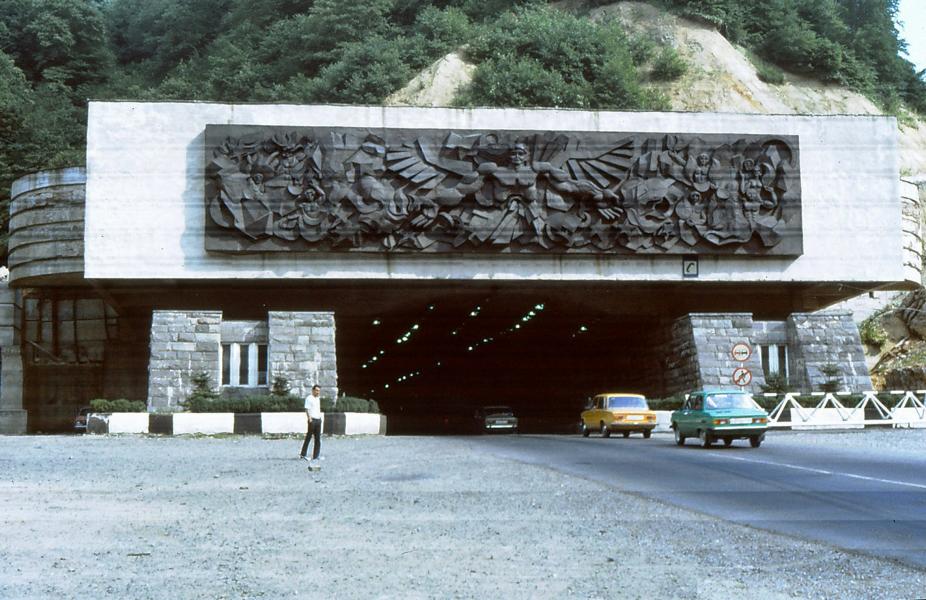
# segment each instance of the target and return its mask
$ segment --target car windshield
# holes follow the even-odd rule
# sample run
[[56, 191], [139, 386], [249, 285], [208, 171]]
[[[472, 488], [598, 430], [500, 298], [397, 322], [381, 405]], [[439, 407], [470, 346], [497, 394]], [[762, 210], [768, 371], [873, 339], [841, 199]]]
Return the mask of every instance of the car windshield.
[[707, 396], [705, 404], [705, 409], [733, 409], [737, 408], [746, 409], [760, 408], [749, 394], [730, 393], [732, 394], [711, 394]]
[[609, 396], [607, 406], [612, 409], [619, 408], [626, 408], [647, 409], [648, 407], [646, 400], [644, 398], [636, 396]]
[[506, 415], [508, 416], [512, 415], [512, 411], [509, 407], [505, 406], [490, 406], [483, 409], [484, 414], [493, 416]]

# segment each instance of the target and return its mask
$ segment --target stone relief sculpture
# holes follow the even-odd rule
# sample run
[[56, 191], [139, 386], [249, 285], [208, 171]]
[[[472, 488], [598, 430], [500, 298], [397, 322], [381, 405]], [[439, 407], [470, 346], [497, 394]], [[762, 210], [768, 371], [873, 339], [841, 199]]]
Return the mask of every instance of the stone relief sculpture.
[[560, 253], [710, 254], [798, 255], [802, 252], [798, 142], [794, 136], [666, 135], [557, 132], [397, 130], [371, 131], [347, 128], [289, 128], [209, 125], [206, 132], [206, 249], [224, 252], [300, 251]]

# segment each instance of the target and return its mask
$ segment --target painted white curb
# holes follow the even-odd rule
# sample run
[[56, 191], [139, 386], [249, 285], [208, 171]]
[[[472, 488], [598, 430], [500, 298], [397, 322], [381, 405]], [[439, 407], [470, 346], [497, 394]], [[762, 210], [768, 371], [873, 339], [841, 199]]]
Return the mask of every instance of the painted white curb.
[[[261, 413], [261, 425], [263, 434], [281, 434], [306, 433], [308, 425], [306, 412], [289, 412], [287, 413]], [[324, 413], [322, 419], [322, 427], [324, 432]]]
[[209, 434], [230, 433], [234, 432], [234, 413], [173, 413], [173, 435], [192, 434]]

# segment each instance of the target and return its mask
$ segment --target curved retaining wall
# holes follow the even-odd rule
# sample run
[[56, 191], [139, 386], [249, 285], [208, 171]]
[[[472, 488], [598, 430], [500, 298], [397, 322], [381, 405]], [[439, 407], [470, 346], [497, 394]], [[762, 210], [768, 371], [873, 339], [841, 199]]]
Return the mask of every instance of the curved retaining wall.
[[84, 271], [84, 224], [86, 171], [82, 166], [62, 169], [37, 172], [13, 181], [11, 189], [9, 255], [10, 283], [21, 284], [34, 279], [45, 279], [57, 282], [67, 282], [82, 278]]

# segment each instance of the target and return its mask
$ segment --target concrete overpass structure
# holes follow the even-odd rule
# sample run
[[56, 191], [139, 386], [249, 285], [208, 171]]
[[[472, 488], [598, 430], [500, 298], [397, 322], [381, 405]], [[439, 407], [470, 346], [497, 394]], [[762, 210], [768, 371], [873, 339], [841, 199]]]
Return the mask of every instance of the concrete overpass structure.
[[[298, 392], [318, 381], [331, 397], [341, 392], [375, 398], [389, 411], [443, 411], [476, 404], [506, 402], [525, 412], [569, 414], [586, 395], [605, 389], [634, 389], [659, 397], [703, 385], [741, 385], [758, 390], [767, 372], [785, 373], [797, 389], [818, 386], [832, 363], [846, 389], [870, 387], [856, 328], [848, 315], [813, 312], [866, 291], [912, 288], [922, 284], [921, 217], [916, 189], [899, 181], [896, 122], [890, 117], [591, 112], [584, 111], [108, 102], [90, 103], [86, 167], [25, 177], [13, 185], [9, 288], [4, 291], [1, 428], [45, 430], [66, 426], [76, 407], [95, 397], [146, 399], [150, 409], [176, 410], [189, 391], [191, 374], [202, 369], [229, 393], [259, 392], [284, 375]], [[732, 356], [738, 342], [749, 346], [749, 356]], [[748, 369], [751, 379], [732, 380], [735, 370]]]

